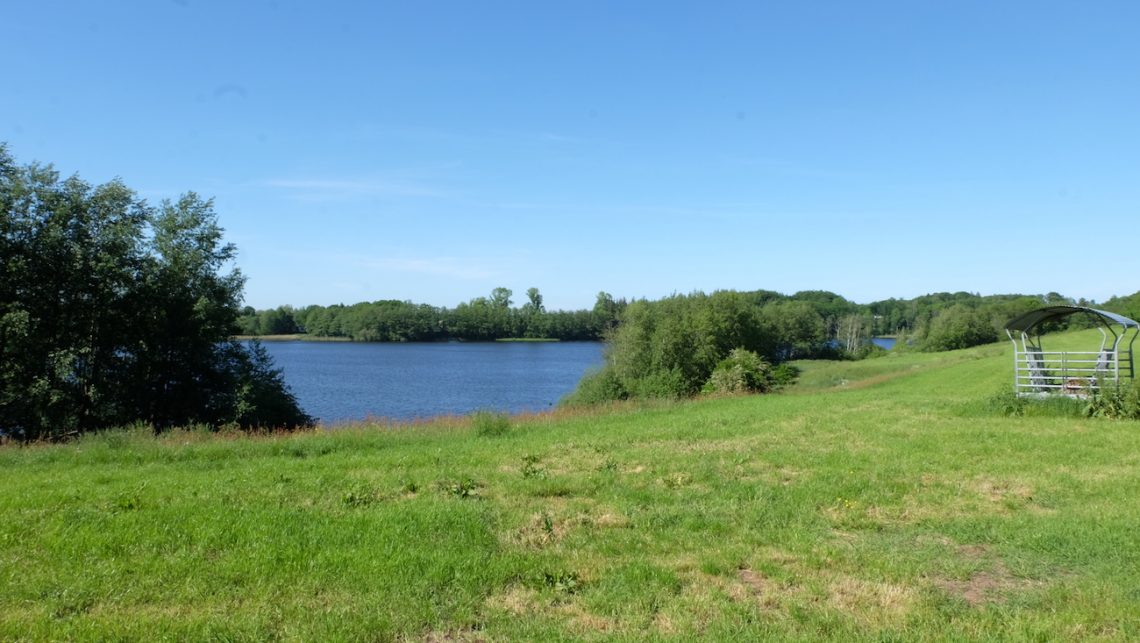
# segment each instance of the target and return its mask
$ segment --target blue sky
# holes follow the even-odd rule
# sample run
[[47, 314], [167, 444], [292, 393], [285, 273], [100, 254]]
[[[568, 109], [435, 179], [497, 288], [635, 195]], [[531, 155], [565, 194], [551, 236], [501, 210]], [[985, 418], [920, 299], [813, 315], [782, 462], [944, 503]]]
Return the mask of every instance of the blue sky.
[[715, 289], [832, 290], [858, 302], [946, 291], [1045, 293], [1051, 291], [1099, 300], [1140, 290], [1134, 250], [1140, 200], [1140, 3], [1132, 2], [441, 2], [209, 2], [201, 0], [76, 3], [43, 0], [6, 5], [0, 47], [9, 74], [0, 98], [0, 136], [20, 162], [43, 161], [97, 183], [117, 176], [153, 202], [189, 190], [213, 197], [228, 240], [237, 244], [248, 304], [258, 307], [401, 299], [451, 306], [505, 285], [522, 301], [527, 287], [539, 287], [549, 308], [590, 307], [598, 290], [629, 298]]

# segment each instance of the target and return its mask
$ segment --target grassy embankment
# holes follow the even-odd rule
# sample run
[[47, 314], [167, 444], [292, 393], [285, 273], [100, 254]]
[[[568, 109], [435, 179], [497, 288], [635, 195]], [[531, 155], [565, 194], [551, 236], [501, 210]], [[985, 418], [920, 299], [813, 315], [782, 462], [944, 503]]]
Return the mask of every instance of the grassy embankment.
[[985, 410], [985, 400], [1010, 382], [1009, 346], [995, 345], [947, 354], [890, 356], [858, 363], [808, 364], [797, 392], [516, 420], [507, 434], [489, 437], [455, 422], [400, 430], [368, 428], [253, 439], [178, 432], [163, 439], [114, 432], [67, 445], [0, 449], [0, 571], [0, 639], [219, 638], [496, 640], [561, 638], [874, 639], [1137, 639], [1140, 633], [1140, 423], [1119, 421], [998, 417]]

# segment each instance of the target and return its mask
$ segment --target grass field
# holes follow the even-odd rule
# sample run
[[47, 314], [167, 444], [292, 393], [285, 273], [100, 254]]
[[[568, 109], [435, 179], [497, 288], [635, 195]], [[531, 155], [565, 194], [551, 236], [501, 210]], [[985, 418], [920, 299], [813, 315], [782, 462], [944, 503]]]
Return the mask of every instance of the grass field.
[[989, 411], [985, 401], [1011, 383], [1010, 346], [994, 345], [953, 353], [892, 355], [862, 362], [804, 364], [802, 383], [788, 393], [519, 418], [500, 436], [455, 422], [402, 429], [368, 427], [256, 439], [180, 431], [157, 440], [140, 433], [106, 433], [68, 445], [0, 448], [0, 639], [455, 640], [612, 639], [1136, 640], [1140, 634], [1140, 423], [1058, 417], [1006, 418]]

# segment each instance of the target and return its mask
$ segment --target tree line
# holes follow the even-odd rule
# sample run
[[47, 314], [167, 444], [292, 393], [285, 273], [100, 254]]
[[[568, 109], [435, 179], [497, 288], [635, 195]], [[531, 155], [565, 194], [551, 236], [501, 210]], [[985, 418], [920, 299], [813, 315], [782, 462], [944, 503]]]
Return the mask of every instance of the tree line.
[[486, 297], [478, 297], [450, 308], [393, 300], [363, 302], [351, 305], [309, 306], [298, 309], [286, 306], [259, 311], [246, 307], [238, 320], [239, 333], [252, 336], [304, 333], [314, 337], [340, 337], [357, 341], [410, 342], [460, 340], [467, 341], [487, 341], [510, 338], [544, 338], [574, 341], [601, 340], [614, 327], [627, 303], [605, 292], [598, 293], [594, 306], [589, 310], [547, 311], [538, 288], [528, 288], [526, 301], [520, 306], [514, 306], [512, 289], [496, 288]]
[[223, 242], [212, 203], [191, 192], [153, 207], [118, 180], [94, 187], [75, 176], [63, 180], [51, 166], [17, 165], [4, 144], [0, 144], [0, 435], [31, 441], [140, 422], [160, 428], [198, 424], [250, 427], [296, 427], [310, 423], [263, 349], [233, 340], [244, 280], [238, 271], [224, 272], [234, 255], [234, 246]]
[[[910, 299], [890, 299], [860, 305], [830, 291], [802, 291], [789, 295], [767, 290], [677, 294], [657, 300], [617, 300], [603, 291], [589, 311], [546, 311], [537, 287], [529, 289], [524, 304], [514, 307], [511, 290], [503, 287], [451, 309], [398, 301], [246, 311], [238, 322], [248, 334], [305, 332], [311, 335], [369, 341], [493, 340], [508, 337], [539, 337], [609, 341], [604, 368], [583, 378], [570, 403], [651, 397], [686, 397], [702, 392], [771, 391], [794, 380], [796, 371], [785, 364], [796, 359], [860, 359], [885, 353], [870, 341], [875, 336], [895, 336], [897, 350], [937, 351], [959, 349], [1004, 339], [1003, 324], [1026, 311], [1050, 304], [1090, 305], [1094, 302], [1069, 299], [1055, 292], [1044, 295], [982, 295], [964, 292], [930, 294]], [[1140, 293], [1135, 297], [1109, 300], [1104, 307], [1126, 307], [1140, 300]], [[1081, 315], [1067, 318], [1055, 330], [1087, 323]]]
[[[794, 356], [857, 356], [869, 351], [871, 337], [897, 337], [900, 348], [919, 350], [950, 350], [996, 341], [1005, 337], [1002, 328], [1008, 320], [1031, 309], [1050, 304], [1096, 305], [1088, 300], [1067, 298], [1055, 292], [1042, 295], [1001, 294], [984, 296], [969, 292], [933, 293], [909, 299], [888, 299], [860, 305], [830, 291], [800, 291], [788, 296], [768, 289], [734, 293], [751, 306], [766, 311], [762, 317], [774, 336], [796, 337], [772, 358], [785, 359]], [[626, 319], [631, 302], [600, 291], [592, 309], [547, 311], [538, 288], [529, 288], [523, 305], [515, 307], [511, 289], [499, 287], [485, 297], [478, 297], [451, 308], [393, 300], [295, 308], [287, 306], [261, 310], [245, 307], [237, 320], [240, 335], [255, 336], [304, 333], [314, 337], [348, 338], [357, 341], [401, 342], [462, 340], [483, 341], [507, 338], [547, 338], [567, 340], [606, 340]], [[1109, 299], [1102, 307], [1124, 314], [1140, 315], [1140, 292], [1135, 296]], [[1081, 317], [1071, 317], [1065, 324], [1085, 324]], [[636, 299], [637, 306], [655, 303]], [[660, 301], [677, 299], [675, 294]]]
[[[861, 306], [827, 291], [808, 291], [786, 296], [768, 291], [720, 291], [710, 294], [675, 295], [656, 301], [634, 301], [628, 305], [611, 335], [603, 367], [583, 378], [567, 403], [592, 403], [633, 398], [688, 397], [703, 392], [766, 392], [794, 380], [798, 372], [787, 362], [804, 358], [859, 359], [886, 353], [868, 340], [879, 333], [896, 335], [896, 350], [940, 351], [964, 348], [1005, 339], [1003, 327], [1012, 318], [1046, 304], [1088, 305], [1092, 302], [1067, 299], [1053, 292], [1043, 296], [1007, 295], [982, 296], [968, 293], [939, 293], [908, 300], [887, 300]], [[1053, 327], [1052, 331], [1090, 323], [1081, 316], [1071, 316]], [[1106, 302], [1107, 307], [1119, 309], [1140, 302], [1139, 292], [1133, 297]]]

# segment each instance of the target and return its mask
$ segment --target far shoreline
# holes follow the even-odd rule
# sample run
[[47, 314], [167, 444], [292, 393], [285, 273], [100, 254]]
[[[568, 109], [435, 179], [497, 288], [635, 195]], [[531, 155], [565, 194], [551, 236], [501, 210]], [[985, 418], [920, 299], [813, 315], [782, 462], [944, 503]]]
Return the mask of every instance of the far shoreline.
[[344, 337], [313, 336], [306, 334], [298, 333], [296, 334], [258, 335], [236, 335], [232, 338], [239, 341], [249, 341], [253, 340], [275, 342], [297, 341], [316, 342], [352, 342], [352, 338]]
[[315, 336], [301, 333], [293, 334], [255, 335], [235, 335], [231, 337], [238, 341], [250, 341], [255, 340], [267, 342], [344, 342], [368, 344], [373, 343], [446, 343], [450, 342], [469, 343], [487, 343], [491, 342], [506, 343], [563, 343], [567, 341], [598, 342], [602, 340], [563, 340], [559, 338], [529, 338], [521, 337], [499, 338], [486, 340], [446, 339], [431, 341], [400, 342], [369, 340], [358, 340], [348, 337]]

